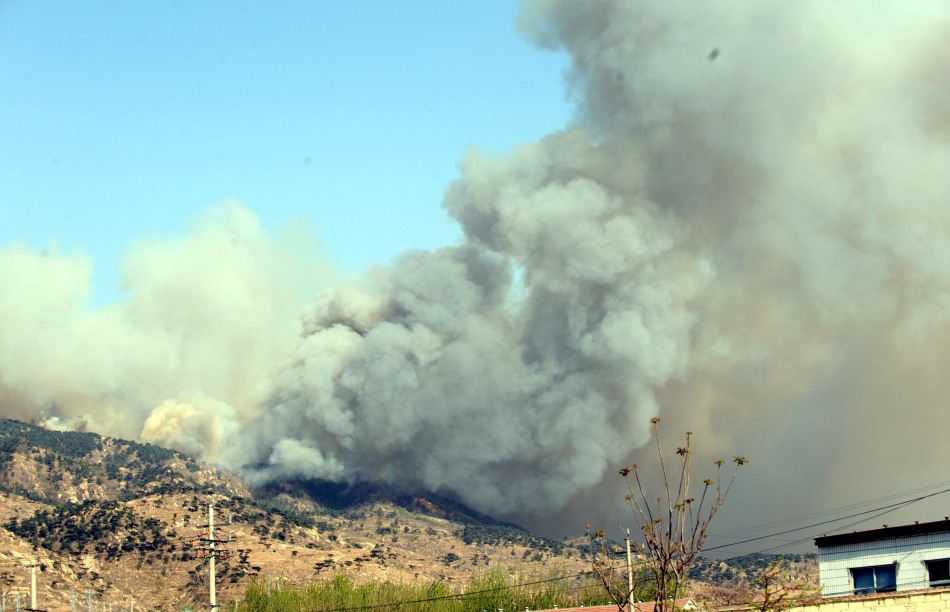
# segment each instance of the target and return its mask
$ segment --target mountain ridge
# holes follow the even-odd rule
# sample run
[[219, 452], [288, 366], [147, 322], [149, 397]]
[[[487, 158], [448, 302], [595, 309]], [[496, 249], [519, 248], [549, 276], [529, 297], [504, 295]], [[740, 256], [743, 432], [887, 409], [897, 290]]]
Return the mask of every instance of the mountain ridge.
[[98, 601], [125, 602], [134, 597], [140, 608], [177, 609], [207, 600], [207, 565], [199, 545], [208, 520], [208, 503], [214, 500], [218, 537], [227, 538], [218, 567], [219, 600], [240, 599], [249, 579], [258, 576], [300, 585], [344, 571], [358, 580], [440, 580], [459, 583], [479, 568], [502, 565], [518, 568], [561, 567], [570, 574], [587, 568], [584, 549], [533, 535], [516, 525], [496, 520], [445, 496], [397, 491], [365, 483], [346, 485], [314, 481], [289, 481], [252, 489], [237, 474], [201, 463], [174, 450], [85, 432], [59, 432], [14, 420], [0, 420], [0, 550], [1, 586], [24, 593], [25, 564], [36, 561], [42, 569], [42, 605], [48, 609], [68, 609], [77, 593], [86, 593]]
[[[251, 488], [234, 472], [201, 463], [175, 450], [84, 432], [58, 432], [24, 422], [0, 419], [0, 595], [29, 592], [28, 564], [39, 564], [40, 607], [50, 610], [71, 610], [74, 599], [150, 609], [169, 610], [208, 605], [208, 565], [202, 545], [207, 536], [210, 502], [214, 503], [219, 556], [216, 586], [220, 603], [241, 599], [251, 579], [300, 586], [344, 572], [355, 581], [444, 582], [461, 587], [477, 572], [496, 567], [530, 576], [576, 576], [591, 569], [587, 538], [552, 540], [474, 510], [449, 496], [396, 490], [369, 483], [340, 484], [323, 481], [288, 480]], [[690, 577], [698, 581], [731, 585], [714, 593], [748, 592], [757, 572], [775, 559], [737, 559], [699, 562]], [[796, 578], [814, 578], [814, 559], [795, 559], [788, 572]]]

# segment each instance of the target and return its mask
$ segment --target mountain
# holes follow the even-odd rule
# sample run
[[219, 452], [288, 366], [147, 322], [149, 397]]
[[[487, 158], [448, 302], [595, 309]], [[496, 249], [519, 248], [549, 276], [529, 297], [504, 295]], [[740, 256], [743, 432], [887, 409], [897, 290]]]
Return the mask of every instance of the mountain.
[[133, 599], [137, 608], [176, 609], [208, 603], [208, 564], [201, 546], [207, 546], [208, 502], [214, 502], [217, 546], [221, 549], [216, 581], [219, 604], [242, 597], [249, 580], [300, 585], [344, 571], [355, 580], [434, 581], [465, 584], [474, 570], [500, 565], [528, 573], [570, 575], [590, 569], [583, 543], [558, 541], [535, 536], [515, 525], [497, 521], [450, 498], [391, 491], [371, 484], [342, 485], [324, 482], [290, 481], [252, 490], [234, 473], [203, 464], [169, 449], [81, 432], [56, 432], [18, 421], [0, 420], [0, 593], [12, 604], [13, 593], [19, 592], [24, 606], [29, 602], [30, 563], [38, 563], [38, 607], [51, 610], [69, 610], [90, 601], [127, 607]]
[[[210, 504], [213, 500], [218, 554], [216, 581], [219, 604], [241, 599], [251, 579], [276, 588], [285, 584], [300, 586], [344, 572], [354, 581], [387, 580], [397, 583], [443, 581], [462, 588], [476, 571], [498, 566], [532, 577], [572, 576], [591, 569], [586, 538], [551, 540], [473, 510], [452, 498], [429, 494], [413, 494], [366, 483], [347, 485], [317, 481], [290, 480], [252, 489], [233, 472], [202, 464], [180, 453], [152, 445], [79, 432], [56, 432], [18, 421], [0, 420], [0, 594], [10, 606], [17, 592], [24, 606], [29, 602], [30, 564], [37, 563], [38, 607], [50, 610], [72, 610], [74, 606], [110, 604], [125, 608], [175, 610], [208, 605], [208, 563], [205, 552]], [[757, 577], [779, 559], [775, 555], [754, 555], [723, 560], [701, 560], [690, 574], [696, 595], [724, 603], [741, 602], [754, 597]], [[781, 572], [785, 583], [816, 583], [817, 567], [813, 556], [797, 555]]]

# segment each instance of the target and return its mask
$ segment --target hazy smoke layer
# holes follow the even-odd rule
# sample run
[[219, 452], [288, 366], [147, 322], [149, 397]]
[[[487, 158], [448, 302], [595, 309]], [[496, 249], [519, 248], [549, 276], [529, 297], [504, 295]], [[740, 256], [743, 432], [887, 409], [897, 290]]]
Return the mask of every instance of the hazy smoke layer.
[[0, 398], [10, 414], [29, 417], [50, 407], [59, 418], [84, 416], [96, 430], [141, 437], [246, 467], [259, 479], [309, 476], [346, 480], [368, 479], [453, 492], [485, 511], [539, 513], [564, 506], [628, 461], [646, 439], [648, 418], [659, 413], [696, 432], [708, 448], [752, 455], [761, 470], [753, 479], [758, 495], [786, 505], [893, 491], [913, 449], [914, 478], [935, 483], [948, 456], [942, 428], [923, 426], [943, 411], [950, 351], [950, 180], [950, 96], [944, 82], [950, 68], [949, 5], [942, 3], [804, 3], [539, 0], [525, 3], [519, 25], [536, 44], [571, 54], [569, 85], [578, 106], [578, 124], [498, 157], [468, 152], [443, 204], [465, 231], [465, 245], [409, 255], [351, 285], [320, 293], [303, 317], [303, 333], [294, 345], [290, 287], [297, 271], [239, 206], [177, 244], [143, 246], [128, 262], [129, 302], [92, 315], [77, 307], [90, 269], [80, 258], [38, 256], [13, 246], [0, 253]]
[[[257, 417], [264, 386], [298, 334], [299, 290], [315, 291], [323, 273], [316, 258], [307, 255], [313, 240], [289, 231], [275, 240], [266, 235], [257, 217], [237, 202], [225, 202], [194, 221], [188, 236], [169, 240], [140, 240], [125, 261], [124, 281], [130, 297], [120, 304], [96, 311], [87, 306], [91, 263], [80, 255], [31, 252], [17, 244], [0, 249], [0, 399], [4, 417], [48, 419], [51, 426], [89, 429], [116, 436], [153, 441], [196, 453], [201, 447], [197, 440], [213, 441], [237, 426], [228, 404], [240, 409], [243, 422]], [[216, 458], [216, 449], [209, 448], [205, 457]]]

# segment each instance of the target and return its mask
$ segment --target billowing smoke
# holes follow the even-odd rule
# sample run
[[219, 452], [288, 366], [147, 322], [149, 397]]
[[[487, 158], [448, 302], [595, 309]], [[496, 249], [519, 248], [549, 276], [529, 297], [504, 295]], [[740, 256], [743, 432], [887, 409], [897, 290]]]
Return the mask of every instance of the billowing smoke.
[[118, 304], [97, 311], [88, 304], [91, 263], [85, 257], [55, 251], [35, 253], [17, 244], [0, 249], [0, 401], [4, 417], [49, 419], [53, 426], [82, 428], [122, 437], [165, 443], [190, 452], [200, 447], [194, 438], [213, 440], [224, 435], [228, 426], [212, 422], [222, 419], [235, 424], [229, 413], [239, 409], [243, 422], [256, 417], [269, 380], [299, 331], [300, 290], [314, 291], [331, 276], [312, 251], [313, 241], [300, 229], [288, 230], [275, 238], [266, 234], [257, 216], [237, 202], [224, 202], [194, 221], [188, 235], [175, 239], [142, 239], [134, 246], [125, 263], [124, 283], [130, 297]]
[[463, 245], [410, 254], [345, 286], [322, 291], [297, 321], [293, 289], [314, 286], [289, 259], [243, 207], [228, 205], [181, 242], [143, 245], [128, 260], [128, 302], [91, 314], [79, 306], [91, 269], [81, 258], [37, 255], [13, 245], [0, 254], [0, 400], [12, 416], [82, 417], [91, 429], [147, 439], [243, 467], [257, 480], [303, 477], [378, 481], [451, 493], [486, 511], [540, 516], [575, 506], [645, 444], [653, 414], [694, 431], [710, 453], [733, 451], [752, 456], [756, 469], [745, 501], [802, 508], [896, 492], [898, 475], [915, 485], [941, 481], [947, 450], [939, 420], [950, 386], [945, 370], [950, 361], [950, 101], [944, 79], [950, 68], [950, 6], [942, 3], [725, 3], [539, 0], [525, 2], [518, 25], [538, 45], [570, 54], [568, 83], [578, 109], [575, 125], [499, 156], [467, 152], [443, 205], [465, 232]]

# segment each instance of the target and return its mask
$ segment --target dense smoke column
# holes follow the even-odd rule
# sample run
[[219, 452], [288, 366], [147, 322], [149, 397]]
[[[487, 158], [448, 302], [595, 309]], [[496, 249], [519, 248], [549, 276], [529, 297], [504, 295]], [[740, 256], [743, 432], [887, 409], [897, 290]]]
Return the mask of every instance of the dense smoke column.
[[[313, 311], [298, 363], [275, 388], [274, 413], [291, 426], [257, 440], [263, 477], [302, 474], [347, 479], [368, 478], [453, 491], [483, 509], [524, 511], [556, 508], [599, 480], [643, 444], [647, 417], [660, 413], [704, 435], [716, 452], [733, 448], [774, 455], [773, 442], [797, 449], [821, 440], [819, 419], [878, 439], [887, 426], [900, 438], [911, 431], [879, 423], [890, 407], [861, 389], [879, 380], [885, 362], [913, 371], [916, 352], [945, 354], [930, 338], [946, 331], [947, 259], [931, 257], [929, 247], [946, 241], [948, 184], [937, 170], [947, 163], [947, 102], [931, 63], [945, 45], [946, 11], [938, 5], [884, 6], [872, 15], [845, 4], [730, 3], [729, 7], [672, 2], [526, 2], [520, 22], [528, 38], [572, 57], [569, 84], [578, 104], [577, 125], [501, 156], [467, 155], [444, 203], [466, 233], [465, 247], [408, 256], [361, 288], [323, 296]], [[778, 473], [795, 461], [786, 456], [763, 470]], [[824, 449], [820, 459], [850, 464]]]
[[[619, 288], [611, 276], [629, 274], [620, 267], [613, 271], [591, 262], [601, 278], [592, 281], [576, 270], [553, 271], [524, 266], [525, 286], [514, 287], [508, 258], [471, 246], [410, 255], [390, 270], [380, 272], [370, 290], [345, 289], [323, 295], [306, 321], [308, 330], [296, 363], [278, 379], [268, 427], [253, 431], [270, 466], [259, 474], [266, 479], [302, 475], [334, 479], [373, 480], [454, 492], [480, 507], [504, 511], [562, 504], [575, 489], [595, 483], [632, 436], [641, 436], [638, 416], [655, 413], [649, 377], [665, 378], [676, 365], [675, 338], [658, 339], [661, 334], [684, 334], [689, 326], [688, 317], [670, 322], [649, 310], [677, 298], [681, 288]], [[641, 376], [631, 378], [629, 366], [648, 351], [611, 341], [616, 326], [640, 328], [652, 361]], [[647, 305], [612, 309], [609, 304], [630, 298]], [[635, 251], [668, 248], [648, 240]], [[638, 255], [610, 253], [608, 259]], [[644, 405], [639, 411], [629, 409], [632, 403]], [[599, 258], [592, 244], [590, 258]], [[669, 327], [651, 331], [649, 325]]]
[[[922, 426], [942, 414], [950, 355], [950, 256], [946, 253], [950, 228], [950, 103], [944, 82], [950, 67], [948, 10], [944, 3], [877, 3], [872, 11], [850, 2], [725, 3], [540, 0], [524, 2], [518, 26], [536, 45], [569, 54], [568, 88], [577, 108], [576, 121], [563, 130], [500, 155], [467, 152], [443, 204], [465, 233], [461, 244], [436, 251], [410, 253], [348, 285], [321, 292], [313, 260], [264, 231], [254, 214], [234, 202], [215, 208], [179, 240], [142, 242], [127, 260], [128, 301], [94, 313], [82, 305], [92, 265], [82, 258], [53, 252], [45, 257], [14, 245], [0, 254], [0, 397], [5, 415], [148, 440], [246, 469], [257, 480], [303, 477], [375, 481], [453, 493], [484, 511], [544, 515], [566, 507], [574, 531], [593, 515], [584, 500], [622, 464], [646, 460], [647, 419], [659, 413], [672, 432], [696, 431], [697, 453], [743, 453], [754, 460], [746, 475], [755, 499], [732, 498], [737, 507], [765, 500], [791, 512], [892, 493], [912, 447], [916, 483], [940, 482], [947, 452], [941, 428]], [[301, 325], [299, 292], [310, 291]], [[853, 477], [868, 470], [872, 447], [874, 479]]]

